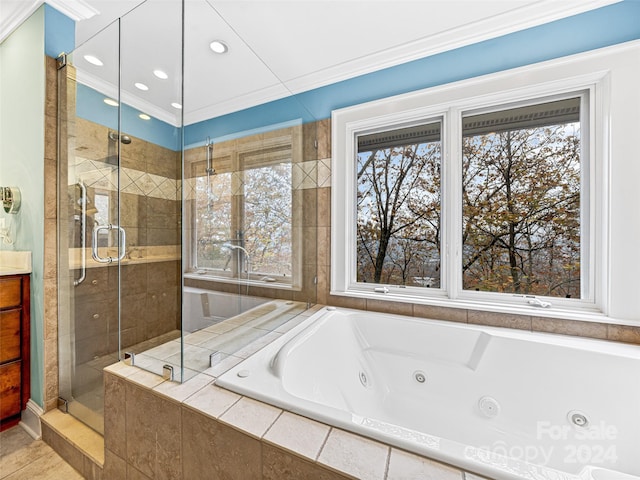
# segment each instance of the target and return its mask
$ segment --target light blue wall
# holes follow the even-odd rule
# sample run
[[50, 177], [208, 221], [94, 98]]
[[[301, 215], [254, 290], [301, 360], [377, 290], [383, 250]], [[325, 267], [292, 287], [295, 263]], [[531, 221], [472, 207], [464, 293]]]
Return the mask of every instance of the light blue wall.
[[[180, 130], [167, 123], [152, 117], [149, 121], [138, 118], [141, 112], [125, 104], [122, 104], [121, 115], [123, 132], [163, 147], [176, 151], [180, 150]], [[107, 127], [113, 130], [118, 130], [118, 121], [115, 107], [109, 106], [104, 103], [105, 95], [83, 84], [78, 84], [76, 102], [76, 116]]]
[[44, 52], [48, 57], [56, 58], [62, 53], [70, 53], [75, 47], [75, 23], [74, 21], [47, 4], [45, 4], [45, 41]]
[[[248, 131], [258, 132], [292, 121], [307, 122], [330, 117], [332, 110], [382, 98], [518, 67], [625, 42], [640, 39], [640, 0], [626, 0], [619, 3], [553, 22], [378, 71], [247, 109], [189, 125], [184, 128], [184, 143], [187, 148], [203, 144], [207, 136], [219, 140], [243, 135]], [[146, 124], [137, 118], [138, 111], [124, 105], [122, 113], [122, 123], [127, 126], [127, 133], [178, 151], [180, 147], [180, 130], [156, 119]], [[106, 125], [106, 119], [114, 117], [109, 107], [102, 103], [103, 96], [87, 88], [78, 90], [78, 116]], [[118, 126], [108, 125], [111, 129]]]
[[11, 222], [15, 234], [15, 243], [12, 248], [1, 244], [0, 249], [28, 250], [32, 252], [33, 270], [31, 284], [31, 398], [42, 407], [43, 401], [43, 323], [44, 293], [43, 270], [44, 242], [44, 122], [45, 95], [44, 30], [44, 8], [40, 8], [0, 45], [0, 186], [18, 186], [22, 193], [22, 207], [17, 215], [0, 214], [7, 222]]

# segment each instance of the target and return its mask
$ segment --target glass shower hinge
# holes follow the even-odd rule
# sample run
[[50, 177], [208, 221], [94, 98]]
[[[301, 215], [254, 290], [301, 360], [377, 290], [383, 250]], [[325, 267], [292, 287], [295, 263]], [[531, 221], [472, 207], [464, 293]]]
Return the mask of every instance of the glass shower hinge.
[[135, 358], [135, 354], [132, 352], [125, 352], [123, 362], [127, 365], [133, 366], [134, 364]]
[[223, 352], [215, 351], [211, 353], [209, 357], [209, 361], [210, 367], [212, 367], [217, 364], [221, 362], [224, 356]]
[[165, 380], [173, 381], [174, 375], [174, 371], [173, 366], [166, 364], [164, 365], [163, 366], [163, 371], [162, 375]]
[[58, 409], [65, 413], [68, 413], [68, 401], [62, 397], [58, 397], [57, 406]]

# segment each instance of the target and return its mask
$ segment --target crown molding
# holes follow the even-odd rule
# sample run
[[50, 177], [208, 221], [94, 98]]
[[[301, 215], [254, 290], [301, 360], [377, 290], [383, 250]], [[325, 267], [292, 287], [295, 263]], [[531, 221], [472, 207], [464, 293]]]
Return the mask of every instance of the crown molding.
[[[15, 5], [11, 11], [7, 12], [3, 12], [0, 16], [0, 43], [2, 42], [27, 19], [43, 4], [42, 0], [26, 0], [19, 2], [15, 2]], [[5, 4], [4, 8], [7, 8]], [[4, 7], [0, 7], [1, 10]]]
[[541, 0], [533, 4], [477, 22], [410, 42], [370, 55], [299, 77], [283, 80], [288, 89], [295, 94], [318, 88], [394, 66], [470, 45], [548, 23], [620, 2], [623, 0], [595, 0], [564, 2], [557, 2], [557, 0]]
[[83, 0], [46, 0], [45, 2], [74, 21], [78, 21], [88, 19], [100, 13], [97, 9], [93, 7]]
[[200, 108], [185, 116], [185, 125], [187, 125], [286, 97], [291, 94], [297, 94], [326, 86], [380, 70], [498, 37], [617, 3], [623, 0], [591, 0], [564, 2], [553, 0], [541, 0], [533, 4], [497, 16], [424, 38], [341, 64], [332, 66], [297, 78], [283, 79], [283, 89], [269, 87], [219, 103]]
[[[0, 17], [0, 43], [3, 41], [38, 9], [42, 4], [46, 3], [73, 20], [77, 21], [90, 18], [100, 13], [99, 11], [83, 0], [21, 0], [21, 1], [11, 2], [11, 9], [8, 11], [3, 11]], [[9, 3], [5, 3], [4, 9], [8, 8]]]

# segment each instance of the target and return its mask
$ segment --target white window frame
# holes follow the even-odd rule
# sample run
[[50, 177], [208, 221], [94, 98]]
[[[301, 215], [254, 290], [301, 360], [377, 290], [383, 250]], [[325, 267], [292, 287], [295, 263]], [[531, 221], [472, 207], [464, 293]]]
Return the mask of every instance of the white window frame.
[[[362, 298], [567, 318], [601, 317], [627, 313], [640, 314], [640, 303], [635, 307], [621, 298], [611, 309], [612, 251], [610, 217], [610, 158], [616, 152], [620, 155], [632, 153], [630, 140], [610, 134], [614, 124], [620, 125], [633, 114], [623, 99], [640, 97], [623, 75], [640, 73], [640, 41], [630, 43], [410, 93], [332, 111], [332, 173], [331, 294]], [[581, 111], [581, 127], [589, 145], [583, 145], [583, 156], [588, 159], [581, 190], [581, 223], [588, 226], [587, 236], [581, 239], [581, 257], [583, 261], [583, 299], [539, 297], [540, 302], [552, 304], [548, 309], [530, 303], [534, 298], [503, 293], [466, 291], [462, 290], [461, 253], [462, 210], [461, 189], [461, 119], [464, 112], [530, 103], [556, 96], [564, 96], [588, 92], [588, 109]], [[356, 135], [418, 123], [439, 117], [443, 119], [442, 196], [442, 254], [441, 289], [364, 284], [356, 282], [356, 191], [355, 187]], [[617, 265], [621, 280], [613, 283], [620, 284], [638, 274], [630, 272], [633, 266]], [[631, 229], [640, 231], [640, 220]], [[640, 267], [640, 260], [633, 265]]]

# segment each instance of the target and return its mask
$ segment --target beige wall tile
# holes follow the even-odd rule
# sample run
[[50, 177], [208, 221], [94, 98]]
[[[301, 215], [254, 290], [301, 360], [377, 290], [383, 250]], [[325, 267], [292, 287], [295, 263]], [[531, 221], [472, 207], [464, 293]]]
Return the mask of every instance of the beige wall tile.
[[120, 377], [106, 371], [104, 373], [104, 421], [105, 427], [104, 436], [106, 449], [121, 458], [126, 459], [126, 382]]
[[413, 304], [409, 303], [393, 302], [384, 300], [372, 299], [366, 299], [366, 310], [384, 313], [404, 315], [411, 316], [413, 315]]
[[118, 456], [114, 453], [109, 450], [105, 450], [105, 463], [103, 472], [103, 476], [105, 480], [112, 479], [127, 479], [126, 474], [127, 468], [126, 461]]
[[283, 411], [282, 410], [261, 402], [245, 397], [244, 397], [230, 407], [224, 414], [220, 416], [220, 421], [232, 426], [236, 427], [260, 439]]
[[57, 403], [59, 394], [58, 379], [58, 363], [57, 359], [58, 349], [58, 341], [56, 337], [52, 336], [44, 340], [44, 393], [45, 411], [49, 411], [57, 407]]
[[531, 317], [527, 316], [493, 312], [470, 310], [468, 312], [468, 323], [481, 325], [501, 327], [512, 328], [524, 330], [531, 330]]
[[109, 477], [104, 477], [103, 472], [103, 467], [85, 456], [84, 458], [82, 474], [86, 480], [101, 480], [104, 478], [111, 478]]
[[261, 445], [259, 441], [234, 429], [189, 409], [183, 409], [183, 432], [182, 436], [183, 470], [184, 479], [239, 480], [257, 480], [261, 478]]
[[331, 119], [324, 119], [316, 122], [316, 136], [318, 143], [318, 150], [317, 154], [319, 159], [325, 158], [329, 158], [331, 155]]
[[317, 283], [316, 287], [317, 289], [316, 302], [323, 305], [327, 304], [329, 293], [329, 267], [322, 265], [318, 265], [317, 270]]
[[45, 112], [49, 115], [57, 113], [57, 68], [56, 59], [49, 56], [45, 56], [45, 82], [46, 80], [45, 89]]
[[463, 480], [463, 473], [459, 470], [446, 465], [393, 448], [392, 447], [390, 457], [387, 480]]
[[363, 480], [383, 480], [389, 452], [389, 447], [365, 438], [340, 430], [332, 429], [318, 459], [318, 463], [325, 465]]
[[316, 459], [330, 431], [330, 427], [298, 415], [285, 411], [271, 427], [264, 437], [264, 440], [272, 443], [282, 448], [287, 449], [311, 460]]
[[465, 309], [441, 307], [439, 306], [421, 305], [415, 304], [413, 311], [413, 315], [417, 317], [421, 317], [440, 320], [455, 321], [453, 322], [467, 323], [467, 310]]
[[607, 336], [609, 340], [628, 343], [636, 344], [640, 344], [640, 328], [638, 327], [620, 325], [616, 325], [608, 324], [608, 329]]
[[57, 219], [57, 160], [45, 158], [44, 163], [44, 203], [45, 219]]
[[158, 480], [165, 479], [182, 479], [182, 473], [180, 465], [182, 460], [181, 423], [181, 414], [179, 405], [169, 400], [163, 399], [144, 388], [138, 387], [127, 381], [126, 388], [126, 447], [127, 463], [146, 475]]
[[327, 227], [331, 226], [331, 188], [318, 188], [317, 191], [318, 213], [318, 226]]
[[306, 264], [317, 263], [318, 251], [318, 228], [314, 226], [312, 227], [303, 227], [297, 228], [299, 234], [302, 234], [303, 258], [303, 263]]
[[57, 227], [55, 218], [45, 219], [44, 227], [45, 231], [44, 246], [44, 265], [43, 278], [57, 279]]
[[302, 459], [296, 456], [269, 445], [263, 445], [262, 454], [262, 480], [344, 480], [351, 477], [344, 476], [329, 469]]
[[577, 336], [603, 339], [607, 339], [607, 325], [602, 323], [578, 321], [539, 317], [532, 317], [532, 330], [535, 331]]
[[345, 308], [352, 308], [357, 309], [366, 310], [366, 300], [362, 298], [344, 297], [345, 296], [332, 295], [328, 294], [326, 304], [328, 305], [340, 307]]
[[131, 465], [127, 465], [126, 478], [128, 480], [156, 480], [144, 474]]
[[330, 266], [331, 253], [330, 248], [331, 243], [330, 232], [330, 227], [317, 227], [317, 249], [318, 253], [317, 258], [317, 264], [320, 266]]

